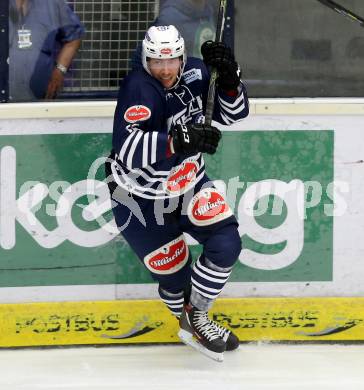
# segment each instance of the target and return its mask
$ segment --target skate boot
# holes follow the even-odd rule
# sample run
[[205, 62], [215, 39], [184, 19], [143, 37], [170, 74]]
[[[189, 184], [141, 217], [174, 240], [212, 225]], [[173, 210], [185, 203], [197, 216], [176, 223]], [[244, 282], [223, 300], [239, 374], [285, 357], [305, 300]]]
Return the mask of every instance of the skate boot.
[[217, 324], [210, 320], [206, 311], [201, 311], [189, 304], [190, 305], [185, 305], [179, 322], [180, 328], [178, 335], [185, 344], [189, 345], [214, 360], [221, 362], [223, 361], [223, 353], [226, 348], [226, 342], [220, 337]]
[[226, 351], [232, 351], [238, 348], [239, 346], [239, 340], [237, 336], [234, 333], [223, 326], [214, 321], [211, 321], [215, 327], [215, 329], [221, 338], [225, 341], [226, 345]]

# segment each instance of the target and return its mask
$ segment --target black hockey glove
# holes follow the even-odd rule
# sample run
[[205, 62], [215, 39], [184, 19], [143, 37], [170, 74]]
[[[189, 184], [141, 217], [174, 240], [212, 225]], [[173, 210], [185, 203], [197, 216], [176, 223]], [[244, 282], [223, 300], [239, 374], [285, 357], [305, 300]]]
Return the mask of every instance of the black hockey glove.
[[169, 132], [172, 139], [174, 152], [177, 154], [181, 154], [195, 153], [199, 152], [213, 154], [215, 153], [219, 142], [221, 138], [221, 131], [215, 127], [209, 126], [202, 124], [194, 124], [182, 125], [178, 124]]
[[238, 64], [235, 60], [234, 54], [232, 52], [231, 48], [227, 46], [221, 42], [215, 42], [210, 40], [203, 43], [201, 47], [201, 51], [203, 58], [203, 60], [207, 66], [210, 66], [216, 68], [219, 76], [217, 82], [218, 86], [223, 90], [228, 91], [232, 90], [236, 90], [240, 83], [240, 68]]

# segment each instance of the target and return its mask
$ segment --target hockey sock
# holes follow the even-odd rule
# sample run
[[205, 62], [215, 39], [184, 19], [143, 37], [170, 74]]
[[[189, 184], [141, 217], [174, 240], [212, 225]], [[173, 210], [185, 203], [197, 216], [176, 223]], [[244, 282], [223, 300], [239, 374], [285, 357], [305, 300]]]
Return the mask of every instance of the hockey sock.
[[203, 311], [208, 311], [217, 297], [220, 293], [225, 285], [231, 273], [232, 267], [224, 268], [217, 266], [207, 259], [201, 256], [195, 263], [193, 267], [191, 276], [192, 288], [190, 299], [190, 303], [195, 307]]
[[173, 315], [179, 318], [182, 312], [184, 301], [184, 291], [183, 291], [176, 293], [172, 293], [165, 290], [159, 286], [159, 287], [158, 291], [161, 299], [166, 305]]

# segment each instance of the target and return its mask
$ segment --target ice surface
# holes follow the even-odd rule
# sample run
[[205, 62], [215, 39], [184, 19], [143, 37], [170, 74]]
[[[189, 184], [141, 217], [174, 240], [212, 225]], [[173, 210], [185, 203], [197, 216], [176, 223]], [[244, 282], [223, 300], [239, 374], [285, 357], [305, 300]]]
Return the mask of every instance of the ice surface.
[[189, 347], [180, 345], [156, 346], [129, 346], [64, 348], [48, 349], [0, 350], [0, 390], [47, 390], [58, 389], [77, 390], [81, 389], [96, 390], [122, 389], [165, 390], [235, 390], [239, 389], [254, 390], [337, 390], [364, 390], [364, 345], [301, 345], [261, 344], [242, 344], [237, 352], [225, 352], [225, 361], [221, 363], [210, 360]]

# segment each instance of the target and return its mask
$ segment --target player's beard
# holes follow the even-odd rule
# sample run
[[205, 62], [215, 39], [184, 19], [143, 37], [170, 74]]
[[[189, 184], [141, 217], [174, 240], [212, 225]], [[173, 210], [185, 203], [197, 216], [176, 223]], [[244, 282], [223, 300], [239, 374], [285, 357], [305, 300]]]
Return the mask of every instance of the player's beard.
[[179, 68], [179, 71], [176, 77], [176, 78], [171, 86], [167, 88], [168, 87], [164, 87], [167, 89], [171, 89], [176, 87], [179, 83], [181, 79], [183, 73], [184, 67], [185, 64], [182, 62]]
[[165, 89], [170, 89], [174, 87], [177, 82], [178, 78], [178, 76], [173, 76], [170, 78], [166, 79], [160, 78], [160, 81]]

